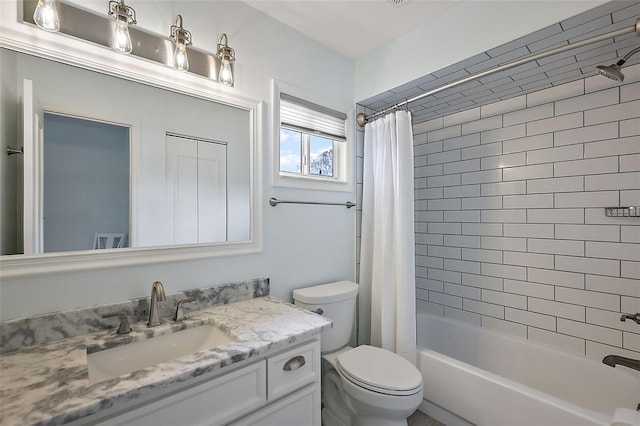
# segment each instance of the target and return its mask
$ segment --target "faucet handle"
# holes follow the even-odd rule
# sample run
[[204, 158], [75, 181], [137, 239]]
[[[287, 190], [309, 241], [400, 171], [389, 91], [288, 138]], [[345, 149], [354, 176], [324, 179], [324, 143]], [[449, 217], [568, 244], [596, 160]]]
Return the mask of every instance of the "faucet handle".
[[117, 334], [129, 334], [132, 330], [129, 323], [128, 318], [124, 312], [120, 311], [116, 312], [102, 314], [102, 318], [118, 317], [121, 321], [117, 330]]
[[192, 297], [188, 298], [182, 299], [177, 302], [176, 311], [173, 318], [173, 321], [177, 321], [176, 322], [185, 320], [186, 318], [183, 311], [182, 306], [183, 303], [188, 303], [196, 301], [196, 298]]

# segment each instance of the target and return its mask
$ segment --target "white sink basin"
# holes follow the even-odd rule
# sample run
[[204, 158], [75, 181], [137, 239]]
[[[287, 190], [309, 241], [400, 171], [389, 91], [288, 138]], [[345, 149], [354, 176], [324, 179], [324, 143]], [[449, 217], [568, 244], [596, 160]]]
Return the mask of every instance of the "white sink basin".
[[214, 325], [204, 325], [140, 341], [126, 344], [105, 350], [87, 354], [87, 362], [90, 385], [98, 382], [171, 360], [200, 351], [211, 349], [236, 341]]

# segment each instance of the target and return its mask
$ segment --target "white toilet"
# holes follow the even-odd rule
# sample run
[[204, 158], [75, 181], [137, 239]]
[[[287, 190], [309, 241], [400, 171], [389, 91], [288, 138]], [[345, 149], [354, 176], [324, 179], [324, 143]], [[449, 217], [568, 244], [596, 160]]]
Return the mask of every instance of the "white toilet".
[[332, 320], [333, 326], [321, 334], [321, 348], [325, 369], [323, 380], [323, 401], [322, 420], [323, 426], [406, 426], [408, 416], [415, 411], [422, 401], [423, 391], [422, 376], [418, 369], [407, 360], [392, 352], [376, 347], [364, 345], [353, 348], [346, 346], [350, 338], [355, 317], [358, 284], [347, 281], [331, 283], [294, 290], [293, 297], [296, 305], [321, 314]]

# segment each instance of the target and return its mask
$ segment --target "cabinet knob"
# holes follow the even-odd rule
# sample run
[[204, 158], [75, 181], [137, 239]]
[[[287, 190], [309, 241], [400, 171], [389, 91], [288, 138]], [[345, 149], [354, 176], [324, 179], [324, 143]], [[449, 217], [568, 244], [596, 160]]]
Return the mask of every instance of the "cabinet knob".
[[284, 364], [283, 369], [285, 371], [292, 371], [297, 369], [305, 365], [306, 363], [305, 357], [301, 355], [299, 355], [289, 360]]

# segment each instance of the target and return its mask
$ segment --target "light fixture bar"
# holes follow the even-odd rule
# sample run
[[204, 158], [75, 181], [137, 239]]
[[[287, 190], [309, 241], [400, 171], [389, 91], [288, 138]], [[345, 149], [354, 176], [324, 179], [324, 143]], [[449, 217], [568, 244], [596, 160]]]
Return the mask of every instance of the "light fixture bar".
[[[100, 16], [62, 2], [58, 1], [60, 21], [60, 28], [59, 32], [112, 49], [111, 48], [112, 24], [113, 20], [109, 15]], [[130, 55], [139, 57], [160, 64], [171, 67], [175, 44], [168, 39], [161, 36], [149, 33], [134, 27], [129, 28], [133, 44], [133, 48]], [[220, 59], [215, 55], [190, 47], [189, 52], [189, 73], [196, 74], [217, 82], [221, 63]], [[35, 25], [33, 14], [38, 2], [34, 0], [23, 0], [23, 22]]]

